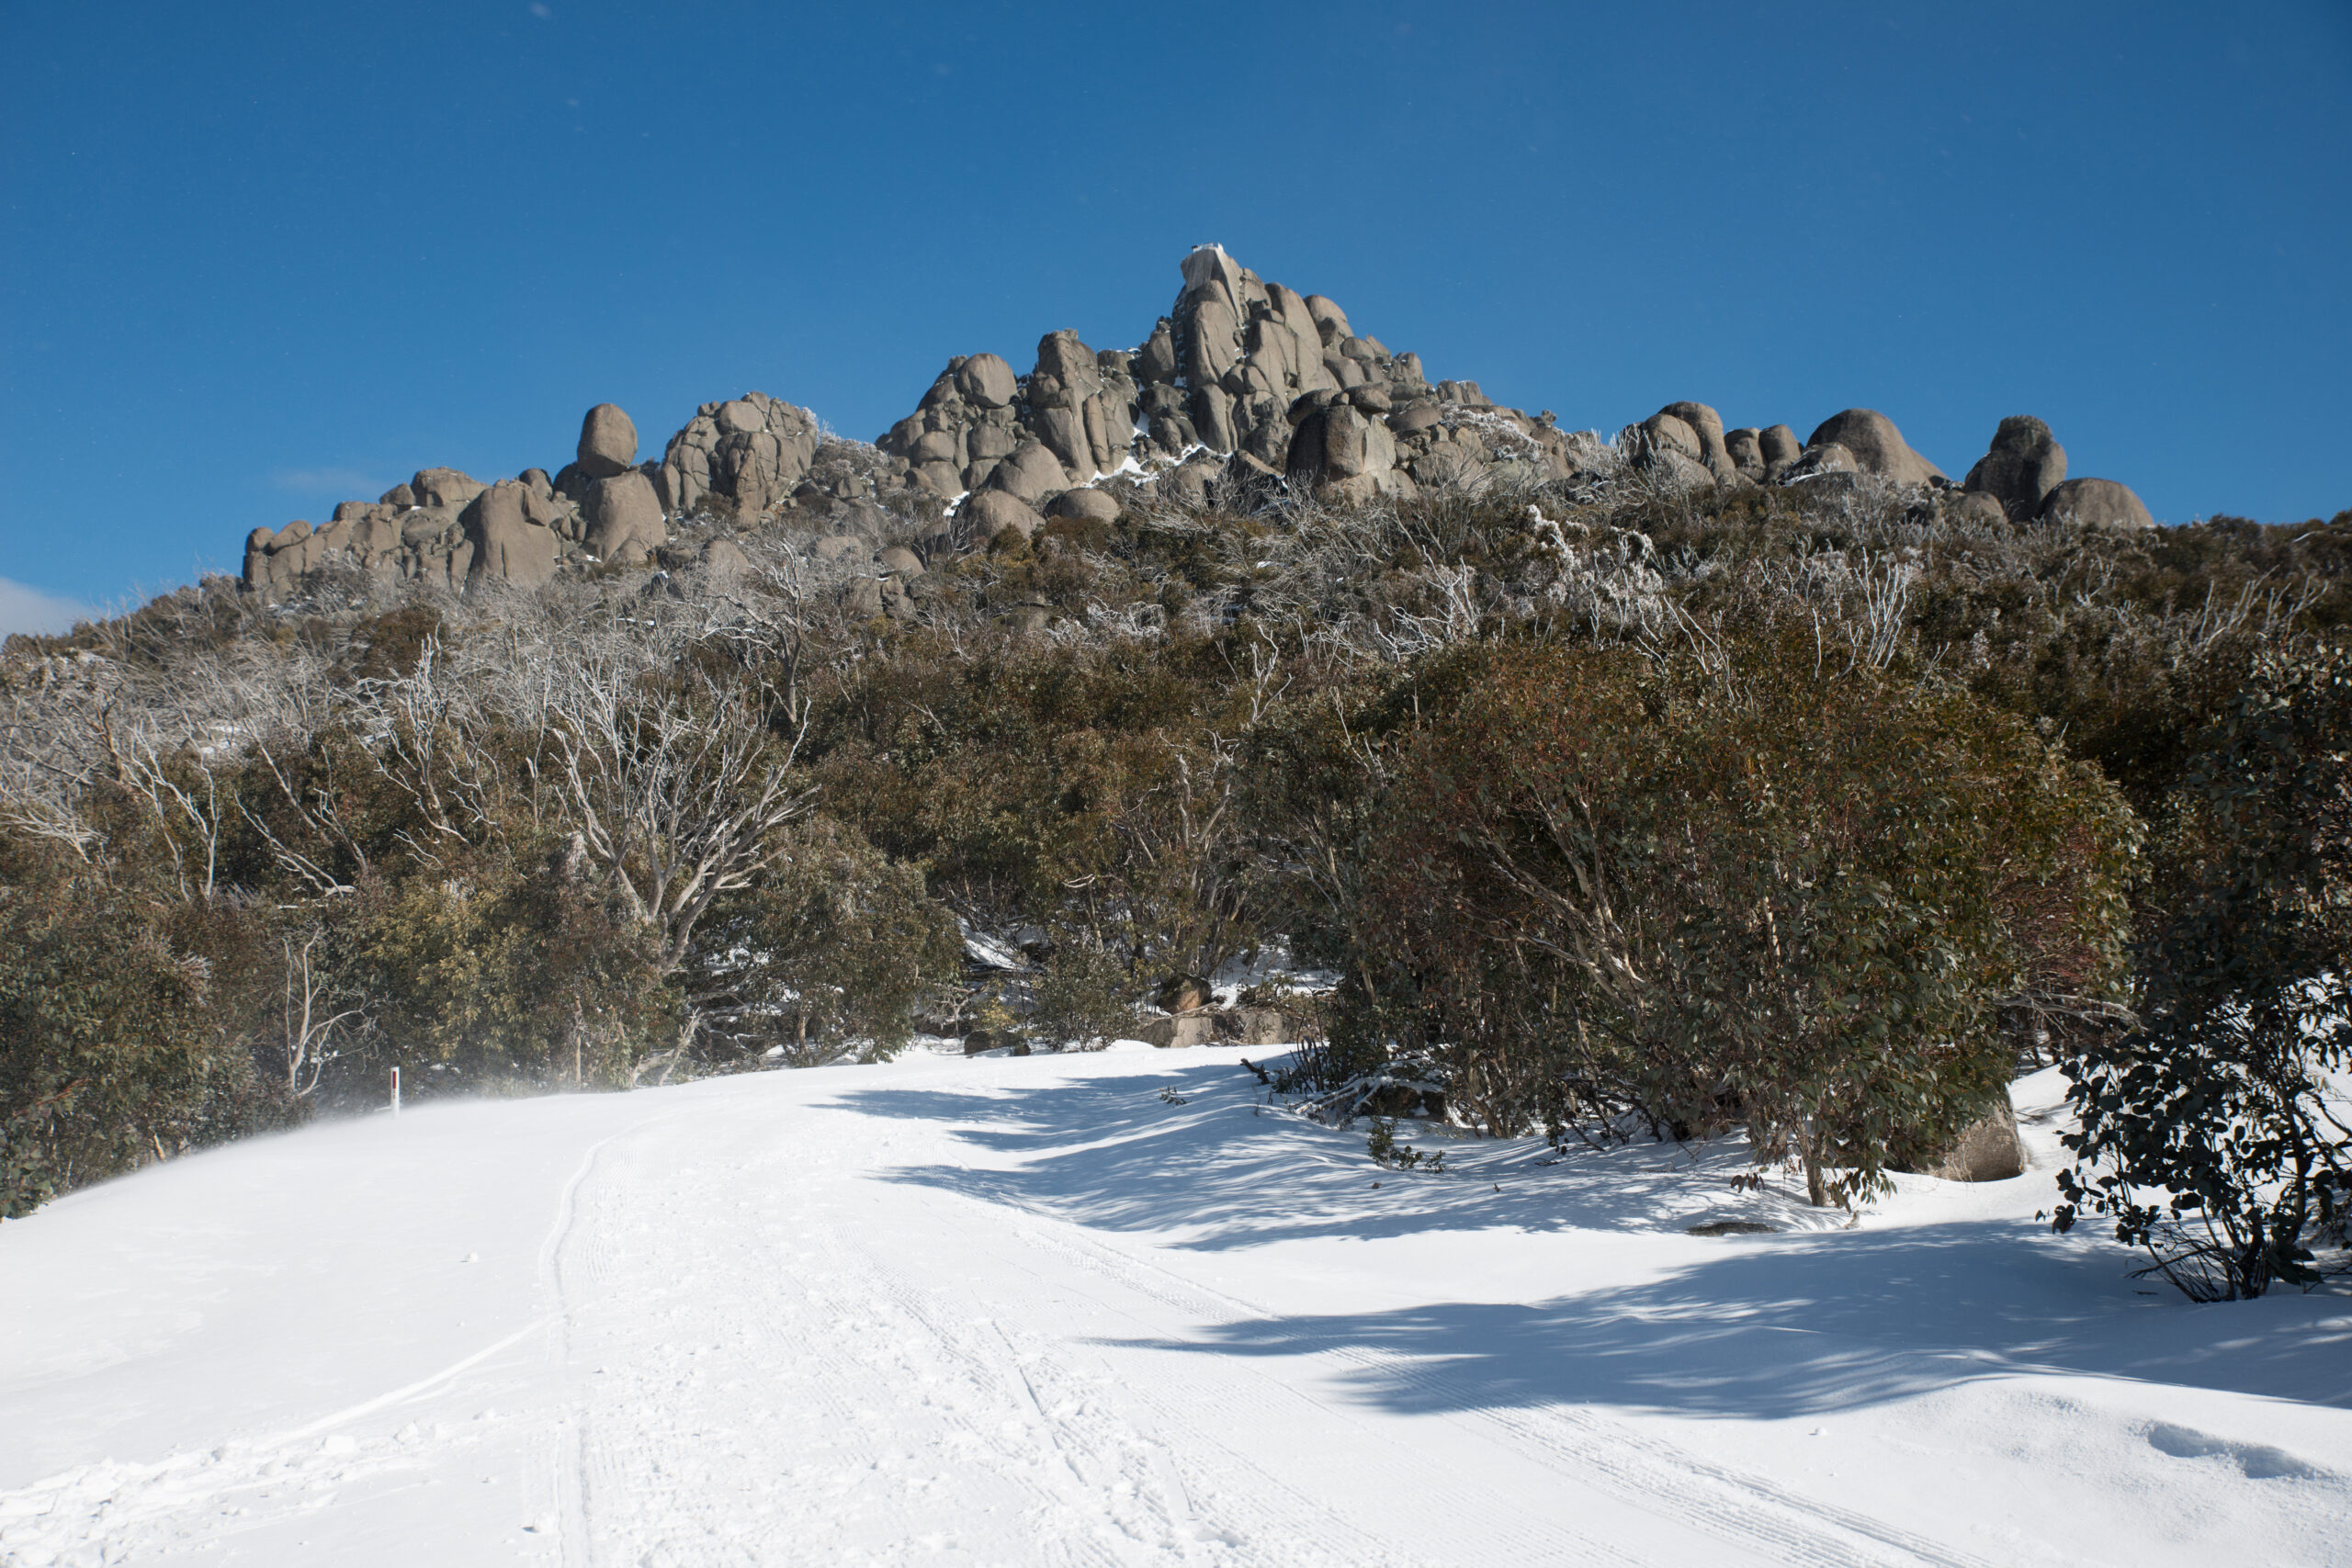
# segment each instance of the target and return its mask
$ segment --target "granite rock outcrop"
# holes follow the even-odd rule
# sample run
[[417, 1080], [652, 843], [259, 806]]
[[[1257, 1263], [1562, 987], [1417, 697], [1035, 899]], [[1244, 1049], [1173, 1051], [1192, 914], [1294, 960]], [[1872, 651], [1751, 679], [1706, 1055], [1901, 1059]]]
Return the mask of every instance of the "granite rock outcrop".
[[[1214, 244], [1182, 257], [1176, 299], [1134, 348], [1095, 349], [1068, 329], [1045, 333], [1027, 371], [988, 351], [950, 357], [914, 409], [869, 446], [831, 436], [810, 411], [756, 391], [702, 405], [653, 457], [641, 459], [636, 423], [610, 401], [585, 412], [571, 463], [488, 483], [450, 467], [424, 468], [373, 502], [344, 502], [327, 523], [254, 530], [243, 552], [246, 588], [272, 599], [296, 592], [311, 574], [335, 570], [460, 589], [492, 580], [531, 588], [571, 568], [655, 565], [685, 523], [720, 519], [751, 528], [795, 509], [819, 558], [872, 563], [887, 544], [929, 564], [1011, 537], [1030, 540], [1054, 518], [1107, 524], [1129, 504], [1246, 506], [1301, 492], [1348, 504], [1506, 482], [1584, 481], [1628, 459], [1649, 481], [1679, 490], [1876, 480], [1939, 492], [1939, 508], [1985, 525], [2072, 521], [2108, 526], [2150, 526], [2146, 506], [2116, 481], [2067, 478], [2067, 455], [2040, 418], [2003, 418], [1987, 451], [1957, 487], [1880, 412], [1849, 408], [1820, 423], [1802, 444], [1786, 423], [1730, 428], [1713, 406], [1671, 401], [1611, 442], [1558, 428], [1552, 414], [1498, 406], [1470, 379], [1430, 379], [1418, 354], [1393, 352], [1332, 299], [1266, 281]], [[869, 580], [876, 613], [899, 614], [904, 570]]]

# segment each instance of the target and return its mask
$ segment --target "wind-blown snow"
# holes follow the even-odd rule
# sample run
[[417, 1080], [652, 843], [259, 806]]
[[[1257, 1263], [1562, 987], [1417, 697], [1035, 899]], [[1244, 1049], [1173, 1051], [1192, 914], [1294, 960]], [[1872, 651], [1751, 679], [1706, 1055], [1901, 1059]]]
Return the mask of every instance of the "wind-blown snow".
[[[1849, 1230], [1777, 1194], [1731, 1194], [1737, 1154], [1644, 1146], [1553, 1160], [1538, 1144], [1453, 1142], [1440, 1177], [1375, 1170], [1361, 1139], [1256, 1107], [1257, 1081], [1224, 1049], [906, 1062], [765, 1075], [623, 1095], [434, 1106], [223, 1149], [63, 1199], [0, 1235], [0, 1562], [360, 1564], [1116, 1563], [2335, 1563], [2352, 1561], [2352, 1301], [2317, 1294], [2197, 1308], [2128, 1280], [2129, 1255], [2091, 1236], [2052, 1237], [2030, 1216], [2051, 1201], [2050, 1081], [2022, 1086], [2035, 1171], [1973, 1189], [1917, 1179]], [[1688, 1227], [1718, 1219], [1775, 1224], [1778, 1234], [1702, 1238]]]

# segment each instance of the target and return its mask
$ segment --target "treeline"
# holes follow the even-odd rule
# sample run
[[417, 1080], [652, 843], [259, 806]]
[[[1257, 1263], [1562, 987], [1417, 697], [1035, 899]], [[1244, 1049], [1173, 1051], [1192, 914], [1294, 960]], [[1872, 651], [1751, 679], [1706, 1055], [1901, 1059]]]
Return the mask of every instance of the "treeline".
[[[19, 1213], [48, 1192], [364, 1090], [386, 1066], [469, 1088], [645, 1082], [677, 1074], [887, 1054], [919, 1025], [1013, 1027], [1051, 1046], [1118, 1033], [1155, 987], [1276, 941], [1340, 974], [1306, 1070], [1337, 1078], [1410, 1057], [1481, 1131], [1748, 1133], [1760, 1161], [1794, 1160], [1817, 1201], [1851, 1200], [1980, 1113], [2021, 1061], [2187, 1059], [2174, 1020], [2339, 982], [2346, 923], [2341, 639], [2352, 605], [2352, 516], [2287, 529], [2227, 521], [2144, 534], [1986, 527], [1870, 480], [1733, 492], [1665, 491], [1630, 470], [1577, 492], [1464, 493], [1339, 512], [1278, 496], [1052, 525], [912, 580], [906, 615], [883, 620], [807, 548], [815, 520], [736, 521], [748, 576], [564, 580], [528, 598], [401, 599], [367, 582], [328, 583], [278, 612], [194, 590], [69, 639], [12, 641], [0, 905], [7, 1202]], [[2276, 940], [2182, 1003], [2195, 931], [2248, 929], [2215, 887], [2280, 886], [2299, 886]], [[2298, 1235], [2264, 1243], [2282, 1260], [2337, 1213], [2333, 1137], [2287, 1092], [2310, 1135]], [[965, 984], [955, 921], [1023, 938], [1035, 969], [1014, 988]], [[2247, 762], [2249, 713], [2277, 711], [2293, 736]], [[2301, 1034], [2270, 1077], [2318, 1071]], [[2094, 1141], [2084, 1180], [2122, 1157]]]

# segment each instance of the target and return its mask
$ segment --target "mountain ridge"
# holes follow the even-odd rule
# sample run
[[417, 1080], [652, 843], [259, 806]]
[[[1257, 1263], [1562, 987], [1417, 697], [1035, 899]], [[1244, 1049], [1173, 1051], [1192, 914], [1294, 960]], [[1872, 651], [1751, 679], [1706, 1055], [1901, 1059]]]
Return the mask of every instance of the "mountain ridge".
[[[344, 501], [321, 525], [301, 519], [247, 536], [242, 580], [246, 592], [277, 600], [329, 568], [458, 588], [487, 578], [530, 588], [562, 570], [648, 565], [671, 543], [676, 522], [699, 513], [758, 520], [793, 512], [834, 528], [836, 557], [865, 541], [877, 581], [897, 570], [880, 558], [902, 535], [920, 566], [976, 550], [1010, 529], [1033, 536], [1049, 512], [1107, 517], [1132, 502], [1248, 506], [1272, 492], [1308, 491], [1341, 505], [1505, 482], [1569, 481], [1603, 469], [1599, 434], [1562, 430], [1550, 413], [1495, 405], [1474, 379], [1430, 379], [1419, 356], [1358, 332], [1336, 300], [1265, 281], [1216, 245], [1200, 245], [1182, 258], [1179, 296], [1136, 348], [1094, 350], [1067, 328], [1045, 333], [1027, 374], [993, 352], [952, 355], [913, 411], [868, 445], [831, 436], [813, 412], [757, 390], [702, 404], [653, 457], [640, 457], [635, 421], [610, 402], [588, 409], [571, 463], [486, 482], [451, 468], [427, 468], [373, 501]], [[1711, 405], [1679, 400], [1625, 429], [1614, 442], [1658, 480], [1679, 488], [1766, 486], [1864, 474], [1938, 493], [1943, 508], [1986, 522], [2051, 520], [2147, 527], [2154, 519], [2126, 485], [2067, 475], [2064, 451], [2041, 419], [2004, 417], [1985, 454], [1958, 484], [1908, 446], [1892, 419], [1867, 408], [1836, 412], [1801, 441], [1788, 423], [1729, 428]]]

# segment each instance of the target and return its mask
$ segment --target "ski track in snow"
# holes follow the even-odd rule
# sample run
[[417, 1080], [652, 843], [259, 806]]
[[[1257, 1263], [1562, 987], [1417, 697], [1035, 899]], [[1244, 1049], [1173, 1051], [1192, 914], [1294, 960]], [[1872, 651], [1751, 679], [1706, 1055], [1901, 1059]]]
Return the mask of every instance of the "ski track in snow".
[[[1511, 1270], [1605, 1254], [1633, 1272], [1764, 1257], [1681, 1236], [1703, 1177], [1657, 1166], [1611, 1168], [1669, 1196], [1650, 1240], [1617, 1213], [1545, 1234], [1453, 1216], [1489, 1179], [1540, 1181], [1511, 1145], [1463, 1145], [1476, 1179], [1396, 1186], [1384, 1225], [1306, 1235], [1365, 1199], [1361, 1140], [1252, 1111], [1231, 1053], [1194, 1052], [839, 1069], [522, 1105], [436, 1109], [221, 1151], [75, 1196], [0, 1231], [0, 1306], [70, 1299], [89, 1316], [0, 1361], [0, 1422], [80, 1423], [1, 1448], [0, 1564], [537, 1562], [571, 1568], [714, 1568], [777, 1563], [1405, 1568], [1443, 1563], [1787, 1563], [1835, 1568], [2200, 1560], [2222, 1540], [2271, 1562], [2352, 1563], [2352, 1421], [2332, 1386], [2308, 1404], [2151, 1380], [2058, 1372], [2043, 1393], [1947, 1375], [1911, 1412], [1893, 1394], [1831, 1400], [1858, 1478], [1827, 1485], [1789, 1416], [1673, 1416], [1464, 1377], [1460, 1348], [1418, 1355], [1349, 1326], [1405, 1305], [1514, 1301]], [[1483, 1292], [1383, 1252], [1428, 1240], [1492, 1262]], [[1938, 1483], [1951, 1457], [2029, 1497], [1957, 1507]], [[2323, 1300], [2288, 1325], [2340, 1363], [2352, 1321]], [[242, 1200], [257, 1210], [251, 1239], [198, 1235], [196, 1218]], [[2237, 1309], [2248, 1329], [2283, 1320], [2267, 1303], [2121, 1320], [2118, 1332]], [[1200, 1218], [1221, 1202], [1269, 1234], [1236, 1247]], [[1136, 1099], [1182, 1077], [1194, 1101], [1182, 1118]], [[1119, 1095], [1041, 1121], [1042, 1095], [1109, 1094]], [[275, 1310], [294, 1326], [239, 1338], [238, 1315]], [[1909, 1204], [1994, 1203], [1923, 1181]], [[196, 1303], [136, 1299], [152, 1268]], [[2211, 1327], [2180, 1337], [2182, 1363], [2207, 1353]], [[2099, 1276], [2099, 1312], [2138, 1308]], [[2030, 1211], [2030, 1177], [1998, 1201]], [[2036, 1411], [2041, 1433], [1999, 1429]], [[1544, 1354], [1602, 1353], [1566, 1338]], [[82, 1456], [43, 1474], [37, 1455]], [[2036, 1369], [1992, 1357], [2012, 1382]], [[345, 1223], [373, 1203], [378, 1229]]]

